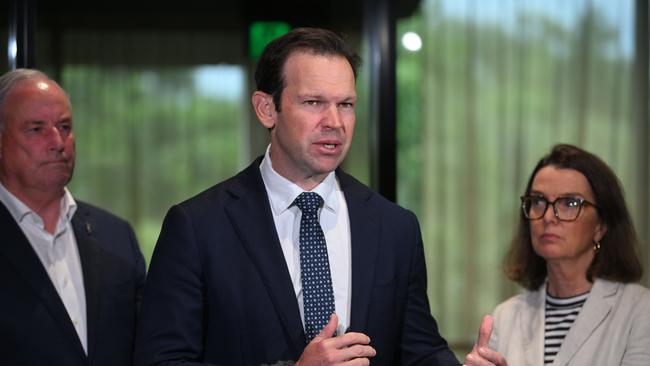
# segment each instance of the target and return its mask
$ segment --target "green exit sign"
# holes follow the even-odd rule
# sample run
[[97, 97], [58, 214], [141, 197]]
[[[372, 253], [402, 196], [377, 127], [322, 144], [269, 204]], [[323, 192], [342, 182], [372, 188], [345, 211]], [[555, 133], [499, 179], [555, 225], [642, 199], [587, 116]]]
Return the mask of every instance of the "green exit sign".
[[258, 59], [266, 45], [272, 40], [289, 32], [290, 28], [289, 24], [284, 22], [277, 22], [261, 21], [252, 23], [249, 28], [249, 56], [253, 59]]

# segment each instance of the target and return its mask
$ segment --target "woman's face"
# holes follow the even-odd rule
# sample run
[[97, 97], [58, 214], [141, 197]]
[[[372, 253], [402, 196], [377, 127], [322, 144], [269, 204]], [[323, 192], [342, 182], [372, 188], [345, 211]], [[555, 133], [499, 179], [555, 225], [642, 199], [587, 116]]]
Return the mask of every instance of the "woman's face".
[[[555, 263], [566, 263], [571, 265], [582, 264], [574, 267], [587, 269], [594, 256], [593, 246], [595, 241], [600, 241], [606, 232], [606, 226], [600, 222], [596, 208], [588, 204], [583, 205], [577, 218], [573, 221], [561, 221], [554, 214], [553, 208], [550, 203], [542, 218], [530, 221], [530, 232], [532, 244], [535, 252], [546, 260], [550, 264]], [[561, 197], [570, 197], [581, 198], [598, 205], [588, 181], [584, 175], [577, 170], [560, 168], [553, 166], [546, 166], [538, 171], [533, 180], [531, 188], [530, 196], [543, 196], [547, 201], [552, 202]]]

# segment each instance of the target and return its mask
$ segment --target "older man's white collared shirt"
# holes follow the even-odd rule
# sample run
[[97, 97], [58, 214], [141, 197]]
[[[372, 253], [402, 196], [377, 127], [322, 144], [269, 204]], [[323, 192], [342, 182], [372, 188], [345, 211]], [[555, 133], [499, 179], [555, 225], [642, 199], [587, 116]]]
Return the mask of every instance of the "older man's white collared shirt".
[[78, 335], [84, 350], [87, 354], [86, 299], [81, 265], [76, 241], [71, 221], [77, 207], [76, 203], [67, 188], [60, 202], [60, 212], [59, 219], [53, 235], [45, 230], [44, 223], [41, 217], [34, 212], [10, 192], [0, 183], [0, 200], [6, 207], [25, 235], [40, 260], [66, 309]]

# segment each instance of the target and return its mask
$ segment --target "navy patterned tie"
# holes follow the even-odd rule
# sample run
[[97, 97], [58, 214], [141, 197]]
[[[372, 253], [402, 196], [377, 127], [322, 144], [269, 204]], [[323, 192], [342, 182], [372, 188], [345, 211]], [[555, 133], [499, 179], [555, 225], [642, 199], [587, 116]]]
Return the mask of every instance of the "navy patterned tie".
[[308, 342], [316, 336], [328, 322], [331, 316], [335, 311], [335, 305], [325, 237], [318, 219], [318, 209], [322, 206], [323, 200], [316, 192], [302, 192], [294, 202], [302, 212], [299, 240], [300, 248], [300, 261], [306, 337]]

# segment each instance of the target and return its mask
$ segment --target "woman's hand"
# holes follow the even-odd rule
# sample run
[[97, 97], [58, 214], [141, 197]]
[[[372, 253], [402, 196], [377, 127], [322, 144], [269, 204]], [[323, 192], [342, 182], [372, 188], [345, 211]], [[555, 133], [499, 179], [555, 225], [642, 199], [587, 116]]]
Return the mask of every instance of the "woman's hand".
[[483, 317], [480, 325], [478, 339], [471, 352], [466, 356], [465, 363], [466, 366], [507, 366], [507, 362], [503, 356], [498, 352], [491, 350], [488, 346], [488, 342], [492, 333], [493, 319], [489, 314]]

